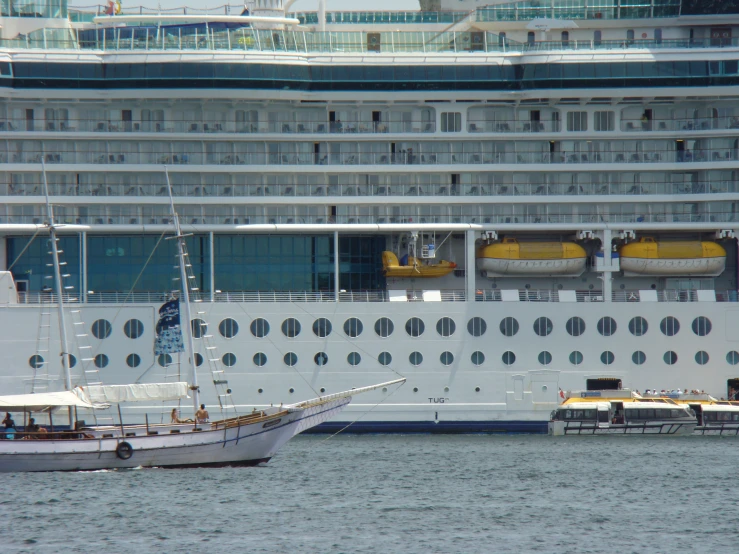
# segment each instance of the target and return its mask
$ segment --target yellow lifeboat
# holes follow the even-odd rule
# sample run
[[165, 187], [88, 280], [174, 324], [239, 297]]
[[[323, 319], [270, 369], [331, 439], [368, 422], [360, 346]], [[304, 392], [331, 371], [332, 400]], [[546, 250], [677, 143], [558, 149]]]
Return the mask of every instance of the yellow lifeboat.
[[494, 278], [502, 276], [532, 275], [543, 276], [580, 276], [586, 268], [586, 252], [584, 248], [573, 242], [519, 242], [514, 238], [504, 238], [501, 242], [482, 246], [477, 251], [477, 268], [485, 273], [488, 278]]
[[621, 268], [626, 276], [648, 275], [657, 276], [689, 276], [693, 275], [710, 276], [718, 276], [724, 271], [726, 262], [726, 250], [715, 242], [705, 241], [657, 241], [651, 237], [643, 237], [637, 241], [620, 246], [619, 251]]
[[438, 263], [430, 264], [424, 264], [423, 260], [415, 257], [408, 257], [408, 261], [407, 265], [400, 265], [398, 258], [393, 252], [388, 251], [384, 251], [382, 255], [383, 271], [386, 277], [405, 278], [434, 278], [446, 276], [450, 273], [457, 267], [456, 263], [444, 260], [440, 260]]

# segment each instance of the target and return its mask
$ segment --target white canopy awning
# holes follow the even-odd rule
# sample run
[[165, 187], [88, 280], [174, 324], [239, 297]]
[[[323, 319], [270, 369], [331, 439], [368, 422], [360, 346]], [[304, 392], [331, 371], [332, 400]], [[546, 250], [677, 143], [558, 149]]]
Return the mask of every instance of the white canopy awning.
[[138, 402], [149, 401], [153, 402], [177, 400], [188, 397], [188, 390], [189, 386], [187, 382], [175, 382], [171, 383], [157, 383], [114, 385], [98, 385], [81, 387], [93, 402], [115, 404], [125, 402]]
[[110, 406], [106, 404], [98, 404], [91, 402], [85, 393], [78, 388], [73, 391], [68, 391], [16, 395], [0, 396], [0, 410], [7, 412], [20, 411], [33, 411], [33, 412], [54, 410], [59, 408], [72, 407], [92, 409], [104, 409]]

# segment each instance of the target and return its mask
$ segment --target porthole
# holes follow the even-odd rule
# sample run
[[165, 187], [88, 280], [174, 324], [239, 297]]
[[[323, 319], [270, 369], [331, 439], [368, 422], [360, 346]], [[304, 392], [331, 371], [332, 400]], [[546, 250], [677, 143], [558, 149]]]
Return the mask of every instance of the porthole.
[[227, 367], [233, 367], [236, 363], [236, 358], [235, 354], [231, 353], [225, 353], [222, 357], [222, 363]]
[[224, 318], [219, 324], [219, 333], [225, 338], [229, 339], [235, 337], [239, 331], [239, 327], [237, 321], [231, 318]]
[[440, 356], [440, 360], [443, 365], [448, 366], [452, 364], [454, 360], [454, 356], [451, 352], [447, 351], [443, 352], [442, 352]]
[[195, 359], [196, 367], [199, 367], [203, 364], [204, 360], [203, 356], [199, 353], [195, 353]]
[[582, 364], [583, 360], [583, 355], [581, 352], [577, 351], [572, 351], [569, 356], [569, 360], [571, 364], [576, 366]]
[[297, 319], [293, 318], [288, 318], [282, 322], [281, 328], [282, 332], [286, 337], [291, 338], [298, 336], [301, 331], [301, 324]]
[[632, 362], [636, 365], [640, 365], [644, 364], [646, 360], [646, 356], [644, 352], [642, 351], [635, 351], [632, 355]]
[[448, 337], [454, 334], [456, 329], [456, 325], [453, 319], [449, 317], [443, 317], [438, 320], [436, 325], [436, 329], [439, 335], [443, 337]]
[[479, 393], [481, 390], [482, 389], [478, 386], [479, 387], [475, 387], [475, 392]]
[[546, 317], [538, 317], [534, 322], [533, 328], [535, 333], [540, 336], [547, 336], [551, 333], [553, 329], [553, 325], [550, 319]]
[[416, 387], [414, 387], [413, 390], [414, 393], [416, 393], [420, 390]]
[[731, 351], [727, 353], [726, 357], [726, 361], [731, 365], [735, 365], [739, 364], [739, 352], [735, 351]]
[[347, 357], [347, 362], [352, 366], [357, 366], [361, 361], [361, 355], [357, 352], [350, 352], [348, 356]]
[[346, 320], [343, 325], [344, 333], [348, 336], [352, 338], [356, 338], [361, 334], [363, 330], [363, 326], [362, 322], [357, 318], [353, 317]]
[[94, 364], [96, 367], [101, 369], [106, 367], [109, 363], [109, 357], [105, 354], [97, 354], [94, 358]]
[[382, 338], [387, 338], [393, 333], [394, 329], [394, 324], [390, 319], [386, 317], [382, 317], [376, 321], [374, 327], [376, 334]]
[[194, 318], [191, 322], [192, 335], [194, 339], [198, 339], [203, 337], [207, 332], [208, 327], [207, 323], [203, 320], [198, 318]]
[[695, 334], [702, 337], [707, 335], [711, 332], [712, 328], [712, 323], [707, 317], [703, 316], [699, 316], [693, 320], [692, 325], [692, 329]]
[[695, 360], [699, 365], [703, 365], [707, 364], [709, 360], [709, 356], [707, 352], [703, 351], [698, 351], [695, 355]]
[[388, 366], [392, 361], [392, 355], [388, 352], [381, 352], [378, 357], [378, 360], [380, 364], [384, 366]]
[[506, 317], [501, 320], [499, 328], [502, 334], [507, 337], [511, 337], [516, 335], [519, 329], [519, 323], [515, 318], [511, 317]]
[[409, 356], [409, 361], [413, 366], [417, 366], [421, 364], [423, 360], [423, 356], [420, 352], [416, 351], [413, 351]]
[[605, 365], [610, 365], [614, 363], [615, 357], [612, 351], [603, 351], [600, 357], [601, 362]]
[[287, 352], [283, 357], [284, 364], [291, 367], [296, 366], [298, 359], [297, 355], [293, 352]]
[[75, 356], [71, 354], [68, 354], [68, 366], [69, 368], [73, 368], [76, 366], [77, 362], [77, 360]]
[[628, 328], [631, 334], [635, 336], [642, 336], [647, 333], [648, 328], [648, 324], [646, 319], [640, 316], [638, 316], [631, 319], [628, 325]]
[[663, 358], [664, 362], [668, 365], [672, 365], [676, 364], [678, 358], [677, 354], [673, 351], [667, 351], [663, 356]]
[[471, 357], [471, 361], [474, 365], [478, 366], [483, 364], [485, 360], [485, 356], [483, 352], [479, 351], [476, 351], [472, 353]]
[[670, 337], [676, 335], [680, 329], [680, 325], [678, 320], [675, 317], [669, 316], [663, 319], [660, 324], [660, 329], [663, 334]]
[[324, 338], [331, 334], [332, 330], [332, 324], [328, 319], [324, 318], [319, 318], [314, 321], [312, 326], [313, 332], [317, 337]]
[[425, 329], [424, 323], [421, 319], [416, 317], [411, 317], [406, 323], [405, 328], [408, 335], [412, 337], [418, 337], [422, 335]]
[[112, 329], [111, 323], [104, 319], [100, 319], [93, 322], [91, 329], [93, 335], [98, 339], [104, 339], [109, 337], [111, 333]]
[[126, 358], [126, 363], [129, 367], [134, 368], [138, 367], [141, 363], [141, 358], [138, 354], [132, 353], [133, 354], [129, 354]]
[[40, 369], [44, 364], [44, 358], [40, 355], [34, 355], [29, 358], [29, 366], [34, 369]]
[[502, 360], [505, 365], [511, 365], [515, 363], [516, 358], [515, 354], [511, 351], [505, 351], [502, 356]]
[[289, 393], [292, 394], [295, 392], [295, 389], [291, 387], [290, 389], [289, 387]]
[[257, 318], [252, 321], [250, 325], [250, 330], [253, 336], [257, 338], [262, 338], [268, 335], [270, 328], [268, 321], [262, 318]]
[[166, 367], [172, 364], [173, 362], [172, 356], [169, 354], [160, 354], [157, 358], [158, 365], [162, 367]]
[[262, 394], [264, 392], [262, 388], [259, 388], [257, 392], [260, 394]]
[[579, 317], [572, 317], [567, 321], [566, 325], [566, 329], [569, 334], [574, 337], [579, 337], [584, 333], [585, 329], [585, 323], [583, 319]]
[[143, 335], [144, 329], [144, 325], [140, 320], [136, 319], [129, 319], [124, 325], [124, 332], [127, 337], [131, 339], [136, 339]]
[[470, 335], [474, 337], [479, 337], [485, 334], [487, 325], [484, 319], [480, 317], [473, 317], [468, 321], [467, 328]]
[[327, 390], [323, 387], [321, 387], [320, 390], [321, 393], [325, 393], [326, 391]]
[[314, 357], [314, 361], [316, 365], [320, 366], [324, 366], [326, 365], [328, 361], [328, 357], [326, 353], [324, 352], [318, 352]]
[[260, 367], [263, 367], [267, 362], [267, 355], [261, 352], [258, 352], [254, 354], [253, 358], [253, 362], [256, 366]]
[[546, 351], [541, 351], [538, 356], [538, 360], [541, 365], [549, 365], [552, 361], [552, 356], [550, 352]]
[[612, 318], [607, 316], [600, 319], [597, 324], [597, 329], [600, 334], [605, 337], [611, 336], [616, 333], [617, 327], [616, 321]]

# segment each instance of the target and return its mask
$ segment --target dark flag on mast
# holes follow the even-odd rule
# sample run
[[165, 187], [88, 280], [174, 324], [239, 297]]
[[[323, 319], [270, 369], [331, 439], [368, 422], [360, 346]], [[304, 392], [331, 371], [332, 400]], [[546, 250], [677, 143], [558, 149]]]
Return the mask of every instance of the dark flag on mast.
[[182, 331], [180, 323], [180, 307], [179, 298], [175, 298], [162, 305], [159, 310], [159, 318], [156, 327], [155, 355], [168, 354], [184, 352], [184, 345]]

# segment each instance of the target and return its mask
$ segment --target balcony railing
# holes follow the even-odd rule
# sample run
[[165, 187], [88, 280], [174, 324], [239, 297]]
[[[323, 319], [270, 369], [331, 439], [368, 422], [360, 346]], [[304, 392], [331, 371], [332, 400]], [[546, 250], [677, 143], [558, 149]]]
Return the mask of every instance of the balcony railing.
[[722, 130], [735, 129], [739, 130], [739, 116], [729, 116], [727, 117], [707, 118], [651, 119], [640, 118], [636, 119], [622, 119], [621, 124], [621, 131], [628, 132], [651, 132], [690, 131], [691, 133], [701, 131]]
[[[492, 301], [516, 301], [513, 297], [517, 294], [517, 301], [522, 302], [556, 302], [571, 301], [569, 294], [574, 291], [565, 291], [542, 289], [522, 289], [507, 291], [502, 291], [498, 289], [492, 290], [480, 290], [476, 292], [475, 300], [483, 302]], [[694, 302], [705, 301], [700, 298], [698, 291], [693, 290], [664, 289], [655, 291], [657, 302]], [[642, 302], [640, 290], [620, 290], [612, 292], [612, 302]], [[603, 292], [598, 290], [576, 290], [575, 295], [576, 302], [604, 302]], [[715, 291], [715, 302], [738, 302], [738, 294], [736, 290], [725, 290], [723, 291]], [[568, 293], [568, 298], [560, 298], [560, 292]], [[650, 297], [649, 301], [653, 301]]]

